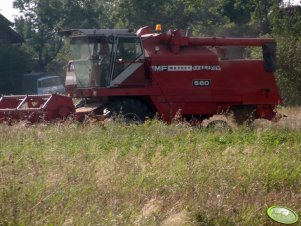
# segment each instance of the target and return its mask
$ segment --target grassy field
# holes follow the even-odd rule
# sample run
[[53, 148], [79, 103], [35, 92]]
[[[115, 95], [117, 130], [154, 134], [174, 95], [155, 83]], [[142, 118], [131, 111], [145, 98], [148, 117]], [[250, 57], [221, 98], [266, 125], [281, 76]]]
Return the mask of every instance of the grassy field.
[[11, 127], [0, 124], [0, 225], [166, 225], [278, 225], [267, 217], [266, 211], [269, 206], [276, 205], [288, 206], [301, 214], [301, 130], [297, 127], [299, 110], [289, 109], [281, 109], [298, 118], [287, 118], [276, 126], [266, 125], [251, 129], [243, 127], [233, 132], [206, 131], [179, 124], [166, 125], [161, 122], [153, 121], [140, 125], [128, 126], [111, 122], [105, 126], [96, 124], [89, 125], [63, 123], [65, 124], [27, 126], [17, 125]]

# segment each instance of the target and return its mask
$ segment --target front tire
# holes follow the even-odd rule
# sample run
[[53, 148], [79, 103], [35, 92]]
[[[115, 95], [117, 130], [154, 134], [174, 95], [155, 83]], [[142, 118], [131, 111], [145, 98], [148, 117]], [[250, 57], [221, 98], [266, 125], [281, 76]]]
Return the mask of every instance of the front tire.
[[111, 117], [115, 119], [121, 119], [121, 121], [126, 123], [129, 124], [139, 124], [144, 122], [147, 118], [151, 117], [151, 113], [147, 106], [142, 102], [141, 101], [136, 99], [125, 98], [123, 99], [115, 100], [107, 105], [103, 112], [107, 117]]

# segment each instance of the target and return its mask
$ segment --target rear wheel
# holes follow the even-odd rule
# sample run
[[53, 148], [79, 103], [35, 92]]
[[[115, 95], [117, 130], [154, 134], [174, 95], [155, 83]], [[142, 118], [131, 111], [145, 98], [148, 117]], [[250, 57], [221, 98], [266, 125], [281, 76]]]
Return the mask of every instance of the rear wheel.
[[133, 123], [138, 124], [142, 123], [149, 117], [151, 117], [151, 113], [147, 106], [142, 102], [136, 99], [131, 99], [127, 98], [129, 99], [120, 99], [108, 104], [103, 113], [108, 117], [112, 117], [116, 120], [117, 119], [123, 122], [128, 123]]
[[229, 132], [233, 131], [237, 129], [237, 125], [234, 120], [233, 117], [225, 115], [213, 115], [213, 116], [208, 119], [207, 119], [202, 122], [202, 126], [205, 128], [216, 131], [221, 132]]
[[239, 105], [231, 107], [231, 110], [233, 113], [234, 118], [236, 123], [239, 125], [250, 125], [256, 118], [256, 107], [251, 105]]

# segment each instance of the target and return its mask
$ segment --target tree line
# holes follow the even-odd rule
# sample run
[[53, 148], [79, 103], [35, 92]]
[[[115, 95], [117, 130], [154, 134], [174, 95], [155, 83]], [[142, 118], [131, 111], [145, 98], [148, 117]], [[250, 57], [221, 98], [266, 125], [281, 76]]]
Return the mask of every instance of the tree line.
[[20, 48], [31, 57], [27, 60], [32, 70], [40, 71], [55, 70], [64, 72], [64, 67], [70, 57], [68, 47], [59, 34], [60, 30], [75, 28], [132, 28], [136, 29], [142, 26], [154, 27], [156, 23], [161, 23], [165, 29], [188, 29], [198, 36], [221, 36], [251, 37], [272, 36], [277, 39], [278, 49], [277, 53], [278, 63], [277, 80], [283, 96], [288, 104], [301, 104], [301, 35], [301, 7], [284, 7], [282, 0], [169, 0], [163, 1], [157, 0], [38, 0], [14, 0], [14, 7], [20, 10], [21, 14], [15, 20], [15, 30], [22, 35], [26, 41]]

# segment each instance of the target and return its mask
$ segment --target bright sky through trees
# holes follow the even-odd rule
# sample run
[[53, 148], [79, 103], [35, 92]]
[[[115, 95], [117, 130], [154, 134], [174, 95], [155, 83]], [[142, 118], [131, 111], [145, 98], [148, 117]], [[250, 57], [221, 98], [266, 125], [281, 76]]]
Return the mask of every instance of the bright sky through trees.
[[[8, 19], [13, 22], [14, 21], [14, 17], [18, 15], [19, 14], [19, 10], [13, 8], [13, 1], [15, 0], [1, 0], [0, 9], [0, 13]], [[291, 4], [295, 5], [299, 5], [301, 4], [301, 0], [284, 0], [285, 5], [286, 4], [290, 2]]]
[[14, 16], [18, 15], [19, 14], [19, 10], [18, 9], [14, 9], [13, 6], [13, 0], [1, 0], [0, 9], [0, 13], [4, 16], [9, 20], [12, 22], [14, 21]]

